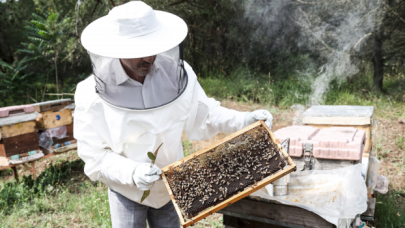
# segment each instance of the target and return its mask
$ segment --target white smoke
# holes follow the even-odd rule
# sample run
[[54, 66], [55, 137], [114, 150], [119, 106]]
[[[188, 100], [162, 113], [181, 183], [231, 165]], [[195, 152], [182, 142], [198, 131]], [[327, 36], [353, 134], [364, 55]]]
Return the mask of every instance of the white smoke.
[[[370, 38], [371, 32], [376, 24], [376, 17], [377, 7], [382, 3], [378, 0], [309, 0], [305, 1], [297, 0], [275, 0], [271, 1], [255, 0], [246, 0], [244, 17], [253, 22], [257, 27], [256, 31], [253, 38], [267, 36], [277, 36], [277, 34], [271, 34], [278, 30], [277, 25], [282, 25], [284, 30], [299, 28], [299, 33], [294, 37], [300, 47], [311, 50], [316, 52], [324, 62], [319, 67], [316, 75], [312, 76], [312, 91], [307, 105], [316, 105], [323, 104], [325, 99], [325, 95], [329, 90], [330, 83], [334, 80], [340, 83], [359, 72], [358, 66], [352, 60], [352, 55], [358, 53], [364, 41]], [[289, 44], [283, 44], [283, 37], [280, 39], [274, 39], [282, 45], [287, 46]], [[301, 77], [308, 77], [304, 73]]]

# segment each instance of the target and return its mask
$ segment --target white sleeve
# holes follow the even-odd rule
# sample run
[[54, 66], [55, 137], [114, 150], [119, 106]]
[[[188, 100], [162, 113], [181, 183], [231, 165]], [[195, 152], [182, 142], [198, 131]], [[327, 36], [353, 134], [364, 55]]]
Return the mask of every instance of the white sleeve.
[[[189, 117], [186, 123], [185, 131], [189, 139], [194, 140], [206, 140], [211, 138], [220, 132], [228, 132], [226, 133], [234, 132], [243, 128], [244, 126], [244, 119], [247, 112], [241, 112], [223, 107], [213, 98], [208, 98], [200, 84], [196, 81], [194, 89], [192, 105]], [[196, 77], [195, 73], [188, 64], [185, 64], [189, 77]]]
[[[108, 186], [115, 184], [134, 186], [134, 183], [132, 177], [133, 172], [139, 163], [122, 156], [118, 153], [112, 151], [105, 140], [95, 131], [89, 120], [91, 118], [87, 112], [87, 108], [85, 103], [89, 100], [89, 92], [86, 92], [79, 83], [75, 96], [75, 102], [76, 104], [74, 120], [74, 137], [76, 138], [78, 145], [78, 155], [85, 163], [84, 173], [93, 181], [100, 180]], [[89, 90], [92, 92], [95, 90]]]

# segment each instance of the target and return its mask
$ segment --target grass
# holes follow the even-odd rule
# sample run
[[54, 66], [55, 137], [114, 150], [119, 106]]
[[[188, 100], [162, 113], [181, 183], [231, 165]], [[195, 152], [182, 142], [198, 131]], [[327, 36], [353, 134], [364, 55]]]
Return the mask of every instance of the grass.
[[375, 214], [375, 220], [372, 224], [378, 228], [396, 228], [405, 227], [405, 195], [403, 191], [398, 193], [398, 192], [391, 191], [385, 195], [377, 194], [377, 198]]
[[11, 181], [6, 181], [0, 184], [1, 207], [0, 212], [0, 227], [61, 227], [65, 226], [96, 227], [111, 227], [107, 190], [106, 186], [100, 182], [91, 182], [84, 176], [83, 169], [83, 162], [79, 160], [67, 162], [62, 162], [51, 166], [41, 173], [35, 182], [30, 176], [21, 178], [21, 182]]
[[[295, 104], [307, 105], [311, 95], [311, 86], [314, 80], [312, 76], [304, 75], [296, 73], [277, 80], [269, 80], [266, 75], [254, 75], [247, 70], [240, 68], [230, 75], [208, 73], [198, 78], [201, 85], [207, 94], [218, 99], [232, 99], [238, 101], [259, 103], [264, 105], [275, 106], [281, 108], [288, 108]], [[405, 101], [405, 78], [402, 74], [395, 77], [386, 77], [384, 80], [383, 92], [375, 92], [372, 87], [372, 74], [359, 74], [339, 84], [336, 80], [331, 82], [327, 91], [323, 96], [324, 104], [329, 105], [367, 105], [376, 107], [376, 111], [389, 109], [393, 107], [397, 109], [396, 116], [405, 118], [405, 106], [403, 105]]]

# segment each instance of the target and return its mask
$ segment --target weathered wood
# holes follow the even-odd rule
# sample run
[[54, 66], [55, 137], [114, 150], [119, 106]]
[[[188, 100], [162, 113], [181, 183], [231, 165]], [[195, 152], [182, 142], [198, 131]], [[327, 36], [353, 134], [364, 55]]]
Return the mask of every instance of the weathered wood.
[[33, 104], [34, 107], [36, 112], [42, 112], [49, 111], [60, 110], [64, 108], [73, 102], [72, 100], [68, 100], [60, 101], [56, 100], [52, 102], [45, 102], [41, 103]]
[[7, 138], [25, 134], [29, 133], [34, 132], [37, 130], [35, 128], [36, 124], [34, 120], [32, 121], [30, 121], [19, 123], [14, 124], [0, 127], [0, 133], [2, 138]]
[[69, 145], [66, 146], [63, 146], [59, 148], [53, 150], [53, 152], [59, 154], [57, 153], [61, 153], [77, 149], [77, 143]]
[[249, 216], [264, 218], [276, 221], [294, 224], [304, 226], [316, 228], [332, 228], [336, 226], [328, 222], [318, 215], [314, 213], [304, 209], [297, 207], [280, 204], [275, 204], [251, 200], [243, 199], [219, 211], [219, 213], [224, 212], [229, 212]]
[[7, 156], [5, 149], [4, 144], [1, 144], [0, 142], [0, 157], [7, 157]]
[[33, 173], [33, 178], [35, 181], [36, 177], [36, 172], [35, 165], [35, 161], [31, 162], [28, 162], [31, 164], [31, 168], [30, 165], [29, 167], [27, 163], [22, 163], [23, 166]]
[[37, 150], [39, 149], [38, 137], [36, 132], [25, 134], [14, 137], [8, 138], [3, 139], [4, 149], [5, 147], [6, 156], [9, 157], [13, 155], [24, 153], [26, 153], [30, 151]]
[[361, 117], [352, 116], [348, 117], [333, 117], [323, 116], [321, 117], [303, 117], [303, 123], [305, 124], [314, 125], [312, 124], [321, 125], [368, 125], [372, 124], [372, 117], [369, 116]]
[[47, 111], [42, 113], [43, 125], [45, 129], [49, 129], [61, 126], [68, 125], [73, 123], [73, 119], [71, 110], [69, 109], [63, 109], [65, 110], [57, 111]]
[[[17, 168], [15, 168], [19, 165], [23, 165], [26, 163], [22, 163], [18, 164], [13, 164], [5, 166], [0, 166], [0, 170], [8, 169], [9, 168], [13, 169], [14, 174], [15, 178], [17, 181], [18, 183], [18, 175]], [[49, 154], [42, 157], [39, 157], [38, 159], [27, 162], [32, 164], [32, 168], [34, 169], [33, 176], [34, 174], [36, 179], [36, 173], [35, 162], [41, 159], [43, 159], [58, 155], [61, 153], [54, 154], [56, 153], [51, 153], [53, 154]], [[70, 151], [66, 151], [64, 152], [68, 152]]]
[[223, 214], [223, 223], [225, 226], [225, 228], [247, 228], [245, 227], [254, 228], [284, 228], [287, 226], [282, 226], [271, 224], [261, 222], [242, 218], [235, 217]]
[[361, 130], [365, 131], [366, 138], [365, 140], [365, 144], [363, 152], [363, 157], [368, 157], [369, 153], [370, 154], [372, 147], [372, 140], [371, 135], [372, 129], [372, 125], [338, 125], [340, 126], [332, 125], [322, 125], [312, 124], [308, 124], [308, 126], [312, 126], [320, 129], [334, 127], [353, 127], [359, 130]]
[[254, 185], [237, 194], [214, 206], [204, 210], [194, 217], [183, 222], [183, 217], [176, 201], [173, 196], [170, 186], [168, 183], [166, 175], [162, 175], [163, 180], [168, 191], [171, 196], [173, 204], [174, 204], [179, 217], [181, 219], [181, 223], [182, 227], [187, 227], [208, 216], [223, 208], [232, 204], [269, 184], [286, 175], [296, 170], [296, 167], [293, 161], [288, 155], [284, 149], [280, 144], [274, 135], [271, 131], [263, 121], [259, 121], [232, 134], [213, 144], [186, 157], [163, 168], [162, 169], [162, 173], [165, 173], [173, 167], [177, 166], [184, 162], [194, 158], [215, 148], [227, 141], [231, 140], [240, 135], [250, 130], [259, 126], [265, 126], [265, 129], [269, 132], [271, 140], [276, 144], [278, 148], [286, 159], [289, 166], [283, 170], [281, 170], [263, 180], [259, 181]]
[[18, 173], [16, 166], [12, 166], [14, 167], [10, 167], [13, 169], [14, 175], [16, 181], [19, 182]]

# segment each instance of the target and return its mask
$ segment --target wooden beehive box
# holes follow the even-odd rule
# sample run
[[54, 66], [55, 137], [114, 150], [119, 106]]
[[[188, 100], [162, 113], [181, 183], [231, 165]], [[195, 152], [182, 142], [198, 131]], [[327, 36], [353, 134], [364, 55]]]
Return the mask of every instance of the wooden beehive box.
[[353, 127], [357, 129], [365, 131], [366, 135], [365, 145], [363, 152], [363, 157], [369, 157], [372, 147], [372, 127], [374, 122], [373, 118], [374, 106], [359, 106], [337, 105], [318, 105], [311, 107], [303, 113], [303, 124], [306, 125], [315, 127], [320, 129], [334, 127]]
[[28, 156], [39, 149], [38, 139], [35, 126], [36, 124], [35, 120], [37, 117], [38, 113], [34, 112], [33, 106], [27, 105], [23, 105], [21, 106], [15, 106], [0, 108], [0, 159], [0, 166], [7, 166], [10, 159], [16, 159]]
[[40, 129], [49, 129], [66, 125], [72, 124], [73, 122], [72, 110], [68, 108], [64, 108], [72, 103], [72, 99], [63, 99], [61, 100], [56, 100], [38, 103], [33, 104], [35, 110], [41, 114], [39, 118], [36, 120], [37, 128]]
[[217, 211], [243, 198], [276, 180], [296, 170], [296, 166], [271, 131], [263, 121], [259, 121], [239, 131], [234, 133], [215, 143], [162, 169], [163, 172], [162, 177], [170, 195], [181, 222], [182, 227], [187, 227]]

